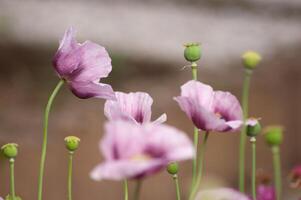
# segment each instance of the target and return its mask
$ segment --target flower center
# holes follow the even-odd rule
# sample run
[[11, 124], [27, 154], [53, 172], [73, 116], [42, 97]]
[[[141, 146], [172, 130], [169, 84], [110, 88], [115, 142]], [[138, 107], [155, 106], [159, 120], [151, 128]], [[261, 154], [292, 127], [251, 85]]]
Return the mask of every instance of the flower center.
[[131, 157], [132, 162], [133, 161], [146, 161], [151, 159], [152, 158], [148, 155], [144, 154], [138, 154]]

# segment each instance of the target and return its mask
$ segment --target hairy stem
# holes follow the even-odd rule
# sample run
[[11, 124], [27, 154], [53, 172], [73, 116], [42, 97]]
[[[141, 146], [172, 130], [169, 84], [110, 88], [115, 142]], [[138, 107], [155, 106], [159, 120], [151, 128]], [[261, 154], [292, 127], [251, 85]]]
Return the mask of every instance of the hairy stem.
[[140, 196], [141, 189], [142, 185], [142, 180], [140, 179], [138, 179], [136, 185], [136, 187], [134, 193], [134, 200], [138, 200]]

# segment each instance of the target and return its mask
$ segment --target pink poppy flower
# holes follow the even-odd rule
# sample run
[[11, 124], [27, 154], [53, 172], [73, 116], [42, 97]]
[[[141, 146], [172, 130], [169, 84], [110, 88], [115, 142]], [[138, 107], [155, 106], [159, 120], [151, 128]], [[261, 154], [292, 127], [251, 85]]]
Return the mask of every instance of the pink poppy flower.
[[220, 188], [216, 189], [212, 189], [200, 191], [197, 195], [195, 199], [196, 200], [251, 200], [249, 197], [233, 189], [229, 188]]
[[104, 47], [92, 42], [88, 41], [81, 44], [75, 40], [75, 31], [70, 27], [65, 33], [63, 38], [60, 43], [59, 47], [54, 57], [53, 62], [54, 67], [58, 75], [62, 79], [64, 79], [69, 86], [71, 90], [77, 97], [85, 99], [86, 98], [95, 97], [107, 99], [116, 99], [112, 88], [110, 85], [99, 82], [100, 78], [103, 78], [108, 76], [112, 69], [111, 63], [111, 59], [108, 54]]
[[276, 200], [275, 191], [273, 187], [271, 186], [264, 185], [261, 185], [257, 186], [257, 200]]
[[242, 118], [242, 110], [239, 102], [235, 96], [228, 92], [218, 91], [213, 91], [212, 87], [197, 81], [192, 80], [188, 82], [181, 86], [181, 96], [176, 97], [174, 98], [178, 103], [180, 107], [193, 122], [196, 127], [202, 130], [209, 131], [220, 131], [218, 132], [234, 131], [241, 127], [243, 123]]
[[[133, 121], [133, 122], [141, 124], [150, 122], [152, 113], [151, 108], [153, 101], [153, 100], [149, 94], [143, 92], [127, 93], [119, 92], [115, 92], [116, 97], [116, 101], [111, 100], [107, 100], [104, 107], [105, 116], [110, 120], [120, 120], [118, 119]], [[153, 122], [158, 124], [166, 121], [166, 114], [162, 114], [158, 119]]]
[[98, 181], [104, 179], [115, 180], [132, 179], [141, 178], [154, 173], [166, 167], [167, 164], [172, 161], [180, 161], [193, 158], [194, 152], [193, 146], [186, 134], [174, 128], [167, 125], [149, 123], [140, 125], [127, 121], [109, 121], [105, 127], [105, 135], [100, 144], [100, 150], [104, 157], [105, 161], [94, 168], [91, 173], [91, 178]]
[[301, 165], [298, 165], [296, 166], [291, 170], [289, 178], [290, 180], [290, 186], [293, 188], [297, 188], [301, 189]]

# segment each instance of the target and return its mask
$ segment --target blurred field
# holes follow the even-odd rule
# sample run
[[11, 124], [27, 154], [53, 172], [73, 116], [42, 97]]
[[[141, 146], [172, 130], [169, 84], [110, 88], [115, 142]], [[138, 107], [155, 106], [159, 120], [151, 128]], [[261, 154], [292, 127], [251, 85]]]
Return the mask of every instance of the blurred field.
[[[118, 1], [109, 5], [96, 1], [90, 4], [84, 4], [80, 1], [65, 1], [61, 4], [55, 1], [45, 2], [46, 7], [42, 8], [43, 1], [29, 1], [28, 5], [18, 6], [16, 2], [0, 1], [0, 19], [6, 19], [0, 30], [0, 62], [0, 88], [2, 92], [0, 100], [0, 143], [17, 142], [20, 146], [20, 154], [16, 163], [17, 192], [25, 199], [36, 198], [37, 179], [42, 135], [42, 114], [48, 95], [58, 80], [51, 65], [51, 60], [63, 31], [70, 23], [79, 29], [79, 39], [90, 38], [105, 45], [112, 55], [114, 70], [106, 81], [112, 84], [116, 91], [146, 91], [154, 98], [153, 118], [164, 112], [168, 115], [168, 123], [184, 130], [191, 135], [192, 131], [192, 124], [181, 111], [172, 98], [180, 93], [179, 87], [191, 78], [190, 69], [181, 70], [185, 63], [182, 56], [183, 42], [192, 39], [203, 43], [204, 58], [200, 63], [199, 80], [212, 85], [215, 89], [228, 90], [240, 97], [243, 72], [239, 56], [242, 51], [252, 48], [264, 53], [264, 61], [254, 74], [250, 99], [251, 116], [261, 117], [263, 125], [274, 124], [283, 124], [285, 128], [285, 140], [282, 151], [283, 176], [284, 186], [288, 186], [286, 176], [291, 167], [301, 162], [300, 131], [301, 109], [300, 105], [301, 97], [301, 41], [300, 12], [298, 5], [287, 3], [287, 7], [270, 11], [271, 16], [262, 15], [260, 8], [238, 6], [234, 3], [222, 7], [196, 3], [197, 7], [193, 8], [170, 1], [163, 7], [154, 2], [138, 3], [139, 11], [134, 12], [138, 5], [130, 4], [124, 7], [127, 11], [121, 15], [128, 19], [114, 27], [114, 23], [107, 19], [93, 17], [96, 11], [84, 12], [91, 21], [86, 24], [78, 18], [81, 23], [69, 19], [63, 9], [57, 13], [49, 8], [70, 5], [71, 16], [83, 16], [82, 9], [87, 9], [97, 5], [108, 13], [113, 8], [120, 12], [123, 4]], [[63, 138], [70, 134], [79, 136], [82, 140], [81, 146], [75, 157], [74, 186], [74, 200], [87, 198], [94, 199], [122, 199], [122, 184], [108, 181], [97, 183], [89, 179], [89, 171], [102, 159], [98, 149], [98, 142], [101, 137], [105, 120], [103, 113], [103, 100], [80, 100], [74, 97], [66, 87], [58, 96], [50, 120], [49, 141], [45, 183], [45, 200], [66, 198], [67, 154], [64, 148]], [[239, 134], [215, 134], [210, 135], [206, 161], [206, 176], [202, 188], [220, 185], [237, 186], [238, 143]], [[159, 199], [175, 199], [174, 185], [166, 172], [147, 179], [144, 184], [142, 196], [142, 200]], [[168, 5], [172, 5], [171, 9], [175, 19], [182, 19], [183, 12], [196, 14], [191, 24], [207, 24], [206, 28], [212, 32], [199, 35], [198, 31], [206, 33], [206, 29], [198, 28], [188, 29], [187, 23], [181, 31], [177, 30], [175, 21], [170, 22], [172, 31], [168, 33], [169, 17], [161, 22], [159, 28], [155, 23], [161, 18], [149, 11], [159, 9], [156, 14], [170, 12]], [[251, 33], [258, 33], [257, 37], [246, 35], [248, 31], [239, 32], [238, 22], [244, 11], [249, 13], [251, 19], [257, 15], [257, 24]], [[258, 167], [270, 172], [272, 171], [270, 151], [259, 138], [258, 157]], [[4, 196], [8, 191], [8, 166], [2, 157], [0, 161], [0, 196]], [[190, 182], [191, 170], [190, 162], [186, 162], [181, 167], [180, 179], [183, 190], [187, 190]], [[223, 9], [232, 16], [228, 20], [228, 26], [222, 25]], [[143, 16], [139, 25], [146, 24], [150, 26], [137, 26], [130, 16], [138, 17]], [[286, 187], [285, 191], [288, 199], [295, 193]], [[236, 34], [230, 37], [232, 33], [230, 24], [234, 24]], [[119, 31], [116, 35], [102, 33], [110, 33], [115, 29]], [[270, 4], [276, 8], [278, 4], [271, 0]], [[208, 15], [206, 20], [200, 18], [204, 13]], [[294, 7], [292, 13], [284, 9]], [[60, 17], [51, 20], [53, 14]], [[204, 11], [198, 15], [197, 9]], [[57, 29], [52, 25], [57, 21]], [[144, 37], [143, 33], [153, 33]], [[32, 24], [34, 17], [35, 16], [36, 24]], [[275, 21], [280, 24], [272, 26]], [[132, 34], [136, 31], [142, 35]], [[108, 25], [101, 27], [102, 22]], [[22, 11], [31, 11], [24, 14]], [[216, 37], [222, 35], [229, 37]]]

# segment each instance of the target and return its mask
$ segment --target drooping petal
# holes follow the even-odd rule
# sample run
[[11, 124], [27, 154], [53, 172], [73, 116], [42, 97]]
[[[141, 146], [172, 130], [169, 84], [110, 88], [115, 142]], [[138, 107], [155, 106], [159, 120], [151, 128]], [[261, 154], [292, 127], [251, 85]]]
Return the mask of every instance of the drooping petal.
[[228, 188], [220, 188], [218, 189], [212, 189], [200, 191], [195, 199], [196, 200], [251, 200], [249, 197], [235, 190]]
[[116, 101], [112, 101], [108, 100], [105, 104], [104, 111], [107, 118], [111, 120], [124, 119], [128, 118], [129, 119], [134, 119], [136, 122], [141, 123], [150, 122], [151, 118], [151, 108], [153, 101], [153, 99], [148, 94], [143, 92], [129, 93], [128, 94], [121, 92], [116, 92], [116, 96], [117, 100]]
[[218, 114], [226, 121], [234, 121], [238, 120], [242, 121], [243, 116], [242, 115], [242, 110], [239, 102], [235, 96], [228, 92], [216, 91], [215, 93], [214, 91], [213, 106], [212, 104], [214, 113]]
[[222, 130], [227, 128], [228, 126], [226, 125], [224, 120], [220, 119], [213, 113], [208, 111], [198, 104], [198, 102], [194, 101], [194, 100], [187, 97], [184, 97], [180, 96], [175, 98], [174, 98], [178, 103], [180, 107], [192, 121], [196, 127], [202, 130], [210, 131], [213, 130]]
[[108, 99], [116, 99], [115, 94], [111, 86], [110, 85], [96, 82], [77, 82], [73, 81], [68, 83], [72, 92], [78, 97], [84, 99], [85, 99], [93, 97]]
[[275, 191], [273, 187], [271, 186], [259, 185], [257, 188], [257, 200], [276, 200]]

